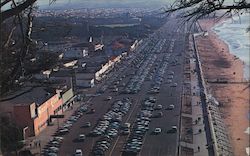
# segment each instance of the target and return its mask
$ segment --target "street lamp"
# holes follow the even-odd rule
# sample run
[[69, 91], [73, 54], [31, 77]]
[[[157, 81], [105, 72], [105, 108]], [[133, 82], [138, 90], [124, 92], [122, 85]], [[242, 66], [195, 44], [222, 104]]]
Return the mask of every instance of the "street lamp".
[[26, 130], [28, 129], [27, 125], [24, 129], [23, 127], [23, 138], [25, 144], [26, 141]]

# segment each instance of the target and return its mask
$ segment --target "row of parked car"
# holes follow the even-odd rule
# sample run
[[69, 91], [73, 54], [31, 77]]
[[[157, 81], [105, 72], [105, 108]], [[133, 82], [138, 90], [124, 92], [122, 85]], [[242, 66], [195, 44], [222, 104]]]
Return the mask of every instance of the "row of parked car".
[[160, 53], [163, 48], [164, 44], [165, 46], [166, 40], [167, 39], [159, 39], [153, 50], [155, 53]]
[[84, 112], [89, 113], [93, 113], [94, 111], [92, 108], [89, 112], [88, 109], [88, 105], [84, 105], [82, 106], [74, 112], [72, 116], [70, 117], [69, 118], [62, 126], [62, 127], [59, 128], [56, 134], [59, 135], [63, 135], [69, 132], [69, 129], [73, 126], [73, 122], [74, 124], [77, 120], [78, 121], [79, 118], [83, 116]]
[[151, 85], [152, 86], [148, 92], [151, 93], [159, 93], [159, 90], [162, 83], [164, 79], [164, 75], [168, 66], [168, 59], [170, 55], [168, 54], [167, 53], [165, 58], [164, 56], [160, 62], [155, 65], [155, 67], [153, 71], [154, 72], [154, 76], [153, 81]]
[[172, 39], [169, 45], [169, 49], [168, 52], [171, 53], [173, 52], [173, 48], [175, 43], [175, 39]]
[[[88, 106], [86, 105], [84, 105], [80, 107], [71, 115], [68, 120], [64, 122], [64, 124], [60, 127], [58, 129], [54, 135], [54, 137], [49, 141], [47, 145], [43, 148], [42, 153], [45, 156], [57, 156], [57, 154], [59, 150], [61, 144], [63, 140], [63, 135], [67, 134], [68, 133], [70, 129], [77, 120], [82, 116], [84, 112], [90, 113], [88, 111]], [[94, 110], [89, 110], [92, 111]]]
[[101, 137], [95, 144], [92, 150], [92, 153], [95, 155], [104, 155], [105, 153], [109, 148], [114, 137], [115, 138], [118, 134], [119, 136], [119, 132], [121, 125], [122, 117], [127, 114], [131, 106], [132, 102], [129, 98], [125, 98], [121, 100], [115, 101], [111, 108], [108, 112], [104, 114], [102, 118], [95, 127], [90, 133], [90, 136], [101, 136]]
[[42, 151], [42, 154], [45, 156], [57, 156], [57, 154], [59, 150], [59, 148], [64, 138], [59, 136], [56, 136], [52, 138], [47, 144]]
[[133, 76], [128, 83], [122, 92], [130, 94], [134, 94], [140, 91], [142, 85], [149, 72], [150, 69], [154, 62], [155, 62], [156, 56], [155, 54], [152, 54], [152, 52], [157, 43], [157, 42], [146, 41], [146, 44], [144, 44], [148, 46], [143, 46], [143, 47], [140, 51], [137, 57], [132, 61], [131, 65], [133, 68], [134, 66], [137, 71], [136, 73], [134, 72], [133, 71]]
[[[161, 104], [155, 104], [157, 103], [157, 99], [153, 96], [149, 96], [142, 102], [141, 109], [137, 114], [137, 117], [134, 124], [132, 128], [133, 128], [126, 143], [125, 144], [123, 150], [124, 153], [130, 153], [135, 154], [139, 153], [143, 144], [143, 142], [145, 135], [149, 129], [149, 125], [153, 117], [154, 118], [160, 118], [164, 115], [162, 111], [163, 107]], [[158, 135], [163, 131], [161, 127], [155, 127], [151, 133], [151, 134]], [[168, 130], [167, 129], [167, 133], [173, 133], [177, 132], [177, 127], [178, 126], [174, 125]], [[172, 104], [165, 108], [165, 110], [172, 110], [176, 107]]]
[[139, 68], [135, 75], [132, 77], [125, 88], [125, 93], [130, 93], [128, 94], [132, 93], [133, 94], [139, 92], [143, 83], [149, 72], [151, 67], [155, 61], [156, 59], [156, 55], [150, 54], [149, 54], [145, 61], [143, 63]]
[[145, 134], [149, 129], [149, 125], [151, 120], [150, 116], [151, 118], [154, 108], [154, 103], [156, 102], [156, 98], [154, 97], [148, 97], [150, 98], [146, 99], [145, 100], [140, 111], [138, 112], [136, 120], [133, 126], [132, 132], [130, 133], [129, 137], [126, 142], [124, 147], [123, 150], [124, 153], [131, 153], [135, 154], [139, 152], [140, 152], [143, 141]]

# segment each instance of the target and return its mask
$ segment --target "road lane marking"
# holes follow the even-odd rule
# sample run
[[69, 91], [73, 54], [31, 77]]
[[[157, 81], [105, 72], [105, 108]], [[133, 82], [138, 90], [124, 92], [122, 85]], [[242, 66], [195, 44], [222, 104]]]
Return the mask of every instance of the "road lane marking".
[[[130, 113], [126, 121], [127, 122], [130, 118], [136, 107], [139, 100], [140, 99], [137, 99], [133, 107], [133, 108]], [[110, 156], [112, 156], [114, 150], [117, 145], [119, 138], [120, 140], [120, 135], [119, 135], [115, 142], [115, 143], [109, 155]], [[127, 141], [127, 138], [126, 139]], [[120, 155], [121, 155], [121, 154], [120, 153]]]

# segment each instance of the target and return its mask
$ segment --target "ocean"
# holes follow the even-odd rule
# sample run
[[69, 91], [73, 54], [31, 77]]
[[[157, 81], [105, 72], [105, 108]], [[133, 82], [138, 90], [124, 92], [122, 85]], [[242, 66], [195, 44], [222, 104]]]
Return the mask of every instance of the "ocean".
[[235, 16], [220, 23], [219, 23], [213, 27], [213, 31], [227, 44], [228, 44], [230, 52], [241, 59], [245, 63], [244, 72], [244, 78], [248, 80], [250, 80], [250, 63], [249, 65], [250, 57], [250, 29], [248, 32], [247, 29], [250, 25], [250, 14], [244, 14], [240, 16]]

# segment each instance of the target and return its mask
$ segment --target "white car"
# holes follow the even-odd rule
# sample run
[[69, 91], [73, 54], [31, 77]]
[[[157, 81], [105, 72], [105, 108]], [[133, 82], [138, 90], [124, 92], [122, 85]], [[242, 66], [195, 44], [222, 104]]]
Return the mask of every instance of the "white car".
[[75, 154], [75, 156], [82, 156], [83, 154], [81, 149], [76, 149]]
[[161, 105], [157, 105], [155, 109], [158, 110], [160, 110], [164, 107]]
[[118, 88], [114, 88], [113, 91], [114, 92], [118, 92]]
[[175, 106], [172, 104], [170, 105], [169, 105], [167, 109], [170, 110], [174, 109]]
[[177, 131], [177, 126], [172, 126], [172, 130]]
[[58, 152], [59, 150], [59, 148], [52, 146], [53, 147], [49, 147], [50, 150], [54, 152]]
[[78, 138], [79, 141], [84, 141], [86, 137], [84, 134], [80, 134]]
[[113, 98], [110, 96], [108, 96], [106, 100], [111, 100]]
[[160, 129], [162, 128], [155, 128], [154, 133], [155, 134], [160, 134], [162, 130]]
[[177, 83], [173, 83], [173, 85], [172, 83], [170, 87], [177, 87]]

